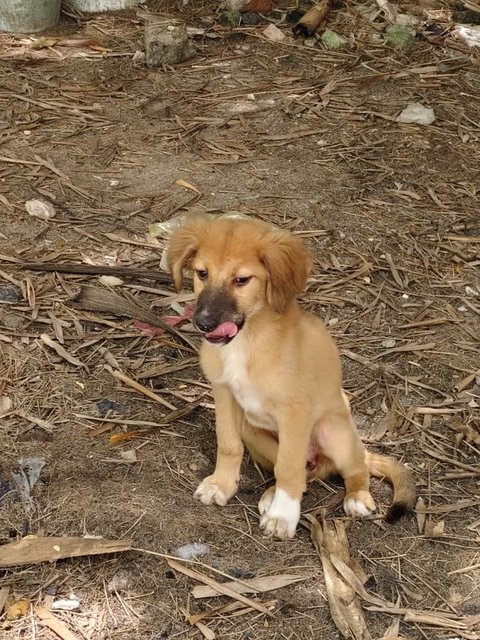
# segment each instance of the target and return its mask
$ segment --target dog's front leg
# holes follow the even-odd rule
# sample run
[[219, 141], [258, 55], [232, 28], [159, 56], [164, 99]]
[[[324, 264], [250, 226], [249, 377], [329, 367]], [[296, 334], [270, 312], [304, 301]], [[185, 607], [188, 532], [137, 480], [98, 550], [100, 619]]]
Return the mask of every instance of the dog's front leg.
[[202, 503], [208, 505], [213, 503], [224, 506], [231, 497], [237, 492], [240, 476], [240, 469], [244, 448], [241, 437], [241, 432], [243, 413], [233, 396], [227, 387], [222, 385], [213, 386], [213, 392], [215, 403], [217, 448], [217, 459], [214, 473], [203, 480], [196, 490], [195, 495]]
[[302, 496], [306, 488], [307, 473], [306, 468], [307, 455], [311, 434], [311, 429], [303, 410], [292, 408], [282, 415], [282, 421], [279, 425], [278, 439], [278, 451], [274, 469], [276, 483], [275, 487], [265, 492], [259, 504], [259, 509], [261, 516], [260, 525], [266, 535], [272, 535], [282, 539], [286, 539], [294, 537], [297, 525], [300, 518], [300, 508]]

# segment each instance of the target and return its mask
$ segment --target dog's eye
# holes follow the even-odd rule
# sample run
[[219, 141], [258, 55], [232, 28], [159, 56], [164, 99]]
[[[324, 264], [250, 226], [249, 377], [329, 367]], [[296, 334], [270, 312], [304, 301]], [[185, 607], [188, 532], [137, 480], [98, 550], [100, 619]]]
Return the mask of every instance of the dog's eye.
[[251, 276], [248, 277], [246, 276], [242, 277], [236, 277], [234, 280], [234, 282], [235, 286], [240, 287], [245, 285], [251, 280]]
[[196, 274], [199, 279], [199, 280], [203, 281], [207, 280], [208, 276], [208, 274], [207, 270], [196, 270]]

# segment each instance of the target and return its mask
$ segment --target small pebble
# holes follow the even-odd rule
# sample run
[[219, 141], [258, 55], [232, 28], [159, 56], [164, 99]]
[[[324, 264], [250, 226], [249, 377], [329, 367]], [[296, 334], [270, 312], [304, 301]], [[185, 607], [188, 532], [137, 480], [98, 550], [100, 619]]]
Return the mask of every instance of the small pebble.
[[80, 606], [80, 601], [74, 596], [67, 599], [61, 599], [54, 601], [51, 605], [51, 609], [53, 610], [72, 611], [78, 609]]
[[210, 546], [207, 544], [199, 543], [195, 543], [187, 544], [180, 547], [172, 551], [172, 555], [185, 560], [189, 560], [195, 558], [201, 557], [207, 554], [210, 550]]
[[410, 27], [399, 25], [390, 25], [385, 32], [385, 43], [393, 48], [404, 49], [410, 48], [414, 46], [416, 42], [415, 37], [415, 31]]
[[419, 103], [409, 103], [396, 118], [396, 122], [410, 124], [431, 125], [435, 120], [434, 110]]
[[334, 50], [340, 49], [347, 44], [347, 39], [335, 32], [329, 29], [328, 29], [323, 32], [320, 39], [327, 49]]
[[103, 275], [99, 277], [99, 282], [105, 286], [114, 287], [122, 285], [124, 282], [122, 279], [115, 276], [105, 275]]
[[255, 577], [255, 574], [251, 571], [244, 569], [240, 567], [234, 567], [227, 572], [233, 577], [239, 579], [250, 579]]
[[8, 284], [6, 285], [0, 285], [0, 302], [15, 303], [19, 301], [21, 297], [21, 293], [19, 288], [13, 285]]
[[6, 395], [2, 395], [0, 392], [0, 417], [2, 417], [6, 415], [6, 414], [10, 412], [13, 406], [13, 402], [10, 396]]
[[396, 345], [396, 341], [393, 339], [385, 339], [381, 344], [381, 346], [387, 349], [394, 348]]
[[187, 31], [185, 26], [170, 25], [166, 27], [160, 23], [150, 23], [144, 29], [145, 51], [145, 61], [147, 66], [151, 68], [166, 65], [173, 65], [188, 60], [196, 55], [196, 51], [188, 37]]
[[120, 455], [123, 460], [129, 463], [136, 463], [138, 459], [137, 458], [136, 450], [132, 448], [127, 450], [120, 451]]
[[49, 220], [56, 216], [56, 211], [52, 203], [45, 200], [33, 199], [25, 202], [25, 207], [27, 211], [31, 216], [39, 218], [45, 220]]
[[26, 323], [26, 319], [22, 316], [18, 314], [12, 313], [5, 313], [1, 319], [0, 324], [4, 327], [8, 329], [12, 329], [14, 330], [22, 328]]
[[116, 572], [108, 583], [107, 588], [109, 592], [119, 592], [128, 590], [131, 586], [133, 582], [135, 575], [135, 571], [130, 568], [127, 567], [118, 569]]
[[98, 402], [96, 404], [99, 413], [99, 417], [104, 417], [110, 412], [120, 415], [123, 415], [125, 412], [124, 408], [117, 402], [106, 399]]
[[246, 12], [241, 14], [241, 24], [245, 25], [249, 25], [253, 26], [259, 24], [262, 20], [261, 16], [259, 14], [251, 12]]
[[219, 15], [218, 21], [220, 25], [233, 28], [237, 27], [240, 23], [241, 15], [236, 11], [227, 11]]

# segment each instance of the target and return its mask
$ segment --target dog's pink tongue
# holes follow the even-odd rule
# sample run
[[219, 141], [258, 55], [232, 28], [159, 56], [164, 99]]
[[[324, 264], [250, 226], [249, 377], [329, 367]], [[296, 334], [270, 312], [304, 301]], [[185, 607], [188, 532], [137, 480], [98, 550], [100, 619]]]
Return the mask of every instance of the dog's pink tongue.
[[212, 331], [205, 334], [206, 338], [231, 338], [235, 336], [238, 332], [238, 328], [236, 324], [232, 322], [228, 321], [229, 322], [224, 322], [219, 325]]

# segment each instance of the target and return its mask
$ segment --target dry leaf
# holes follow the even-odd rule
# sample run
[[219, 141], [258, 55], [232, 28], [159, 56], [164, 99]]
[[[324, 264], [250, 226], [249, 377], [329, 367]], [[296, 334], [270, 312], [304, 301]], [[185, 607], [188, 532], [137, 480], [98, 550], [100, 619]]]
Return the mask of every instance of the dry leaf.
[[426, 612], [407, 611], [404, 617], [405, 622], [414, 622], [418, 624], [425, 624], [431, 626], [436, 626], [453, 629], [467, 629], [467, 625], [457, 618], [450, 618], [443, 614], [438, 614], [434, 612]]
[[426, 537], [430, 537], [435, 538], [444, 536], [445, 523], [442, 519], [440, 522], [434, 523], [430, 518], [426, 520], [425, 525], [424, 534]]
[[[241, 594], [252, 593], [260, 593], [282, 588], [291, 584], [308, 579], [311, 576], [303, 576], [292, 574], [279, 574], [281, 575], [266, 576], [242, 580], [241, 582], [235, 581], [228, 582], [223, 584], [231, 590]], [[221, 596], [219, 592], [209, 586], [199, 585], [192, 590], [193, 597], [197, 599], [210, 597]]]
[[5, 416], [12, 409], [13, 403], [10, 397], [8, 396], [0, 395], [0, 418]]
[[272, 23], [263, 31], [263, 35], [270, 40], [274, 42], [280, 42], [284, 40], [286, 36], [283, 32]]
[[40, 338], [44, 343], [55, 351], [61, 357], [71, 364], [75, 366], [81, 367], [85, 368], [87, 372], [89, 371], [88, 366], [75, 357], [68, 353], [68, 351], [63, 347], [50, 338], [47, 334], [41, 334]]
[[332, 618], [337, 628], [344, 637], [352, 637], [358, 640], [371, 640], [371, 636], [367, 627], [356, 591], [356, 589], [364, 595], [369, 596], [369, 600], [377, 600], [376, 598], [367, 594], [360, 581], [348, 566], [350, 557], [344, 524], [340, 521], [324, 521], [320, 522], [310, 514], [306, 514], [305, 518], [309, 521], [312, 540], [321, 560], [324, 573], [327, 596]]
[[176, 181], [175, 179], [175, 185], [183, 187], [194, 192], [198, 194], [202, 193], [198, 188], [191, 184], [181, 179], [177, 179]]
[[13, 603], [7, 608], [6, 613], [6, 620], [11, 621], [17, 620], [24, 617], [29, 613], [30, 605], [29, 600], [25, 599], [19, 599]]
[[415, 515], [416, 515], [418, 530], [421, 535], [424, 531], [426, 518], [425, 511], [425, 503], [422, 497], [420, 496], [417, 501], [416, 506], [416, 510]]
[[397, 619], [392, 622], [389, 626], [380, 640], [400, 640], [399, 629], [400, 621]]
[[171, 568], [211, 587], [220, 594], [225, 595], [241, 602], [260, 612], [268, 615], [272, 615], [268, 609], [260, 602], [252, 600], [241, 594], [237, 593], [227, 586], [199, 572], [184, 566], [173, 560], [167, 558], [167, 562]]

